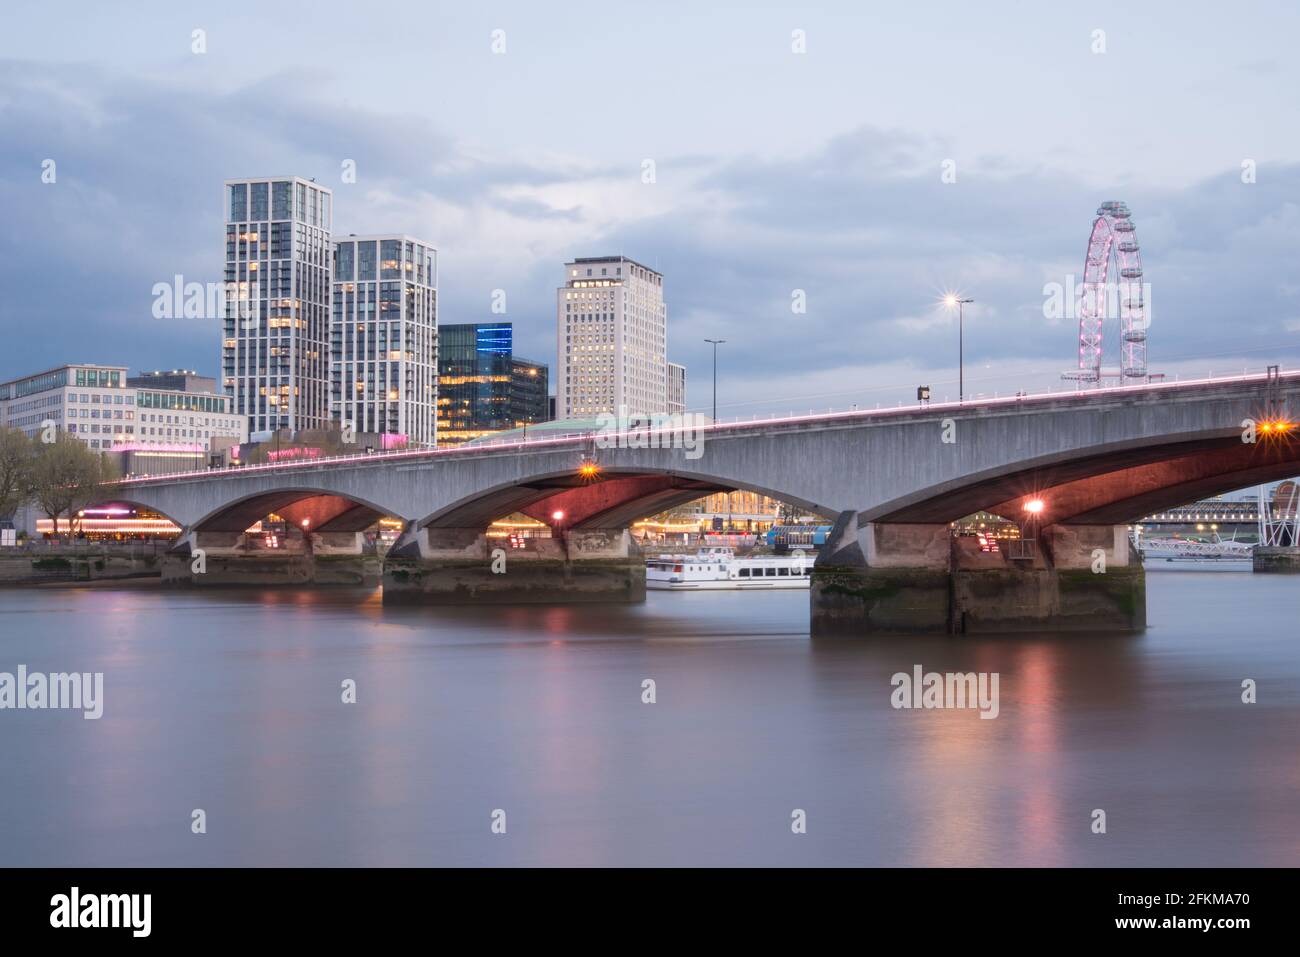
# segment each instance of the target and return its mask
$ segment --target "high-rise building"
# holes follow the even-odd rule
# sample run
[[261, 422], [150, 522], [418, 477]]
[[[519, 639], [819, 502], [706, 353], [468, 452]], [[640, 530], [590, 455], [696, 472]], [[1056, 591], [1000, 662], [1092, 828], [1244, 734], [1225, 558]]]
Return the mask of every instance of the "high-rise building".
[[548, 366], [513, 355], [513, 327], [511, 323], [445, 324], [440, 331], [438, 415], [438, 440], [440, 445], [456, 445], [492, 433], [546, 421], [549, 417], [548, 384]]
[[226, 310], [222, 358], [222, 387], [234, 403], [234, 411], [248, 417], [250, 430], [258, 432], [282, 428], [297, 430], [325, 427], [329, 419], [328, 362], [332, 253], [332, 193], [328, 188], [297, 176], [226, 180]]
[[410, 445], [434, 446], [437, 426], [438, 358], [437, 295], [437, 250], [431, 245], [404, 235], [349, 236], [335, 243], [332, 315], [330, 326], [330, 408], [333, 421], [341, 426], [349, 423], [354, 431], [405, 435]]
[[622, 407], [633, 415], [665, 412], [668, 408], [667, 321], [662, 275], [624, 256], [578, 258], [565, 264], [565, 282], [557, 291], [557, 329], [558, 347], [557, 402], [559, 418], [588, 418], [604, 413], [618, 413]]
[[686, 368], [680, 364], [668, 362], [667, 367], [667, 378], [666, 411], [675, 414], [683, 414], [686, 409]]

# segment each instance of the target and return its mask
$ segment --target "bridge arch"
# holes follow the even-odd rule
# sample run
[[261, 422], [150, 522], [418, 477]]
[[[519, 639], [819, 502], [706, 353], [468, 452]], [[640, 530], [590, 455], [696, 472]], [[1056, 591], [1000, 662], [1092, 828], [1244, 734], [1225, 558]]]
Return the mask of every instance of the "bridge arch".
[[1240, 430], [1217, 430], [1189, 438], [1187, 434], [1162, 440], [1134, 440], [1040, 457], [1012, 470], [992, 469], [929, 487], [860, 513], [857, 520], [882, 524], [944, 524], [978, 511], [987, 511], [1016, 522], [1027, 519], [1026, 505], [1035, 500], [1042, 510], [1032, 515], [1037, 524], [1122, 524], [1177, 505], [1256, 484], [1286, 478], [1300, 471], [1300, 442], [1281, 438], [1242, 443]]
[[491, 486], [446, 505], [416, 521], [418, 527], [445, 528], [486, 528], [494, 520], [519, 511], [552, 525], [581, 529], [624, 529], [635, 520], [717, 492], [748, 491], [793, 504], [831, 519], [836, 516], [827, 508], [764, 485], [674, 468], [637, 467], [602, 467], [595, 476], [584, 476], [576, 469], [546, 471]]
[[194, 524], [192, 530], [206, 532], [243, 532], [270, 513], [282, 514], [294, 527], [302, 526], [304, 518], [312, 532], [340, 531], [362, 531], [383, 517], [397, 513], [377, 503], [348, 494], [305, 487], [286, 487], [242, 496], [224, 503], [208, 512]]

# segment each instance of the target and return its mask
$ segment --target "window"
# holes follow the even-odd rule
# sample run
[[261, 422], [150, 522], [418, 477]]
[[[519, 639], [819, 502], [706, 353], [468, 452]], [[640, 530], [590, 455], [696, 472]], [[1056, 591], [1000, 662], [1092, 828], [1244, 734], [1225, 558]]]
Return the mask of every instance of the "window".
[[268, 217], [268, 183], [251, 183], [251, 215], [247, 218], [251, 220], [265, 221]]
[[285, 181], [272, 183], [272, 220], [286, 220], [291, 218], [292, 194], [292, 183]]
[[230, 185], [230, 200], [229, 219], [233, 222], [245, 221], [248, 217], [247, 196], [247, 184], [240, 183]]

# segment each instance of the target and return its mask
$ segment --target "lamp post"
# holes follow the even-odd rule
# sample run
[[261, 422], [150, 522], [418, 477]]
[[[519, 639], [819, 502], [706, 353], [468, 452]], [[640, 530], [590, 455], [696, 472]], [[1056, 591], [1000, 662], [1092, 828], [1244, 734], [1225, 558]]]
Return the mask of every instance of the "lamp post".
[[964, 401], [964, 335], [963, 308], [965, 304], [975, 302], [970, 298], [960, 298], [952, 293], [945, 297], [945, 304], [950, 307], [956, 305], [959, 312], [959, 405]]
[[727, 341], [720, 339], [710, 339], [706, 338], [704, 341], [713, 344], [713, 421], [717, 422], [717, 346]]

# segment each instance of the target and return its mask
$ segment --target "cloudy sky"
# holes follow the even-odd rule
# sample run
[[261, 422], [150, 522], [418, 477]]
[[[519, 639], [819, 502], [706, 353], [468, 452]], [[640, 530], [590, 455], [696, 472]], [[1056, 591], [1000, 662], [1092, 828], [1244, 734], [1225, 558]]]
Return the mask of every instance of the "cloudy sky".
[[[1076, 322], [1044, 317], [1044, 286], [1079, 276], [1089, 227], [1100, 202], [1119, 198], [1132, 208], [1151, 292], [1150, 368], [1182, 376], [1300, 364], [1300, 65], [1292, 50], [1300, 25], [1295, 3], [912, 3], [457, 3], [227, 2], [41, 3], [7, 0], [0, 40], [0, 316], [5, 331], [0, 380], [71, 360], [216, 371], [221, 336], [215, 321], [153, 319], [152, 285], [172, 280], [220, 281], [223, 267], [222, 179], [297, 173], [335, 189], [335, 232], [406, 231], [438, 245], [441, 322], [491, 321], [492, 290], [505, 289], [520, 353], [555, 363], [554, 291], [568, 257], [623, 253], [665, 273], [670, 357], [688, 365], [692, 407], [709, 405], [709, 337], [723, 339], [719, 385], [721, 415], [897, 402], [928, 382], [938, 397], [956, 391], [956, 320], [935, 304], [946, 289], [972, 297], [965, 329], [968, 392], [1059, 387], [1059, 373], [1075, 361]], [[53, 159], [57, 180], [42, 183], [42, 163]], [[340, 177], [346, 160], [356, 162], [355, 184]], [[796, 289], [806, 296], [806, 313], [790, 309]], [[194, 30], [202, 30], [207, 51], [194, 53]]]

